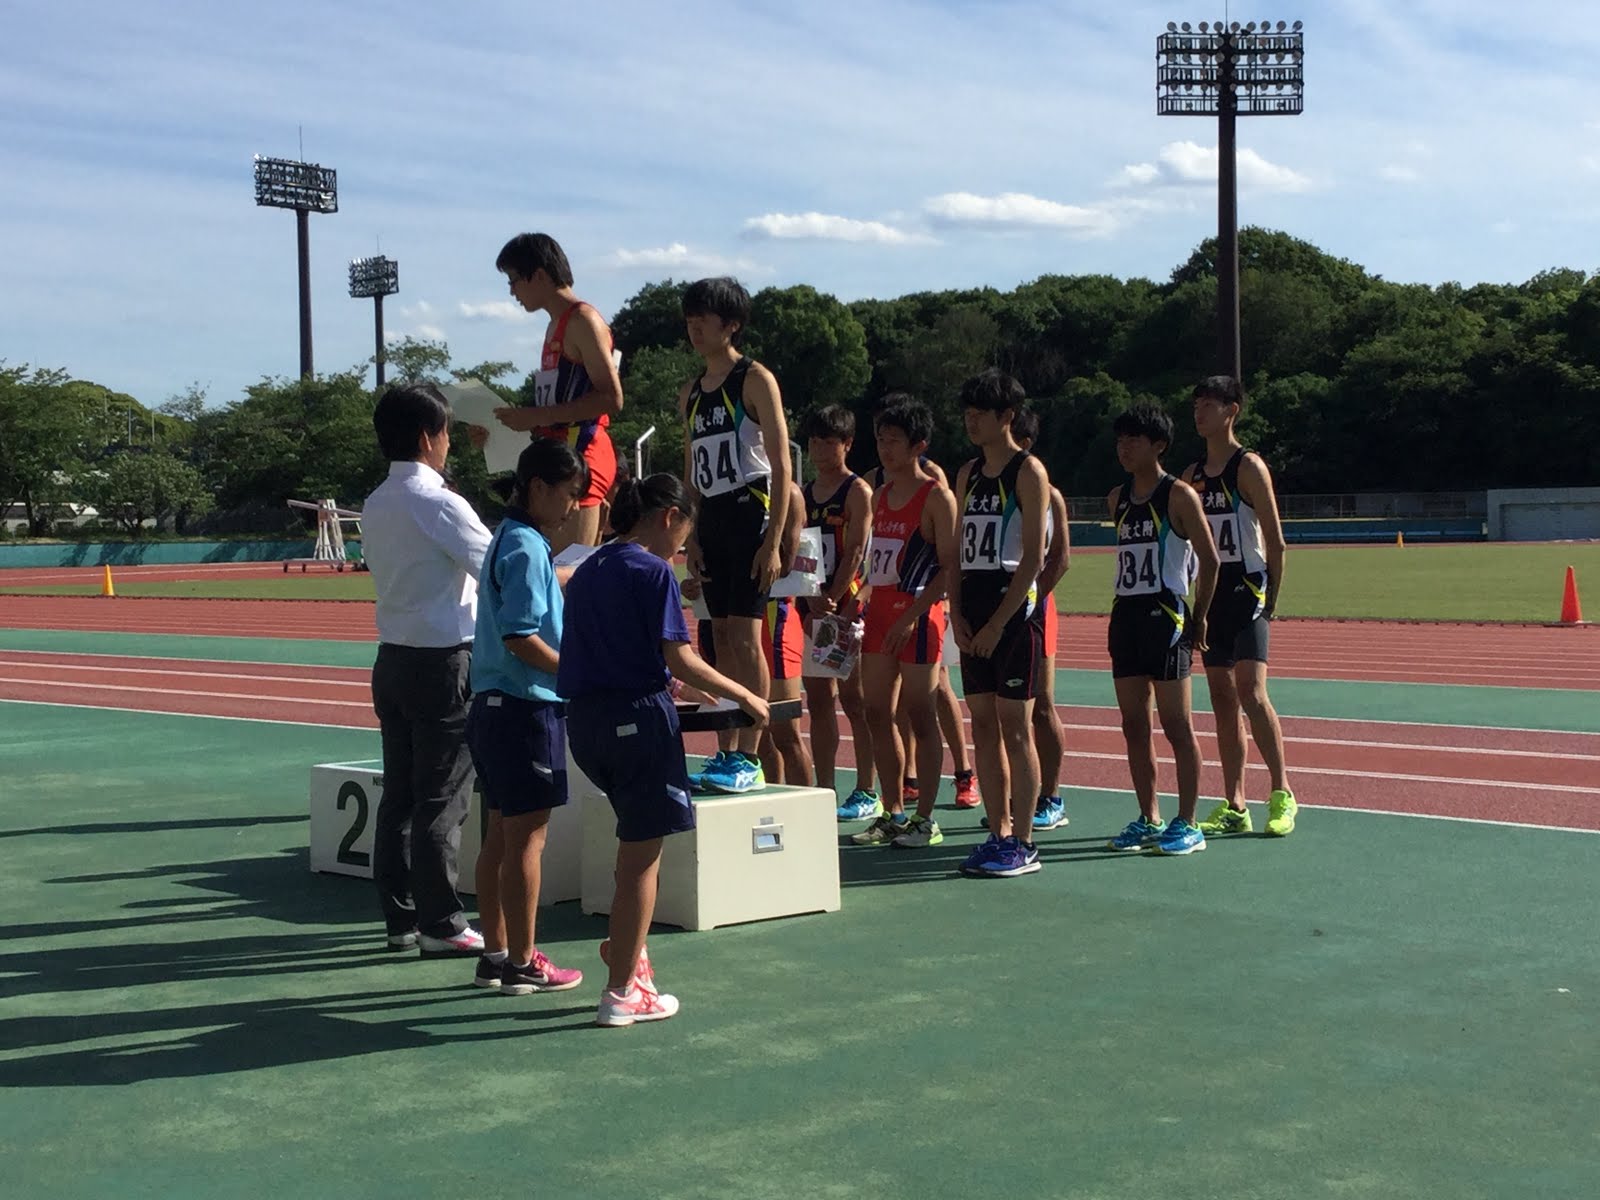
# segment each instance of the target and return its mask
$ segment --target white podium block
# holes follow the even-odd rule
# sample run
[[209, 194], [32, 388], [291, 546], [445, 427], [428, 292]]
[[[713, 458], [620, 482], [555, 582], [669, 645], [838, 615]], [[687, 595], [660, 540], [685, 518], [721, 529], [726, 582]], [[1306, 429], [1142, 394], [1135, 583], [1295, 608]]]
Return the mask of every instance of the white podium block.
[[[697, 829], [665, 838], [660, 866], [655, 921], [693, 930], [808, 913], [838, 911], [841, 905], [836, 799], [830, 792], [813, 788], [770, 787], [747, 795], [694, 797]], [[614, 896], [614, 873], [617, 844], [614, 814], [604, 796], [596, 795], [582, 806], [583, 840], [583, 913], [609, 914]]]
[[[371, 857], [377, 808], [384, 787], [380, 761], [320, 764], [310, 769], [310, 870], [368, 879], [372, 878]], [[548, 828], [541, 877], [541, 905], [581, 898], [581, 823], [577, 810], [581, 792], [574, 786], [568, 804], [553, 811]], [[476, 894], [475, 869], [487, 820], [479, 794], [474, 790], [462, 830], [458, 858], [458, 892]], [[574, 783], [587, 783], [574, 772]]]

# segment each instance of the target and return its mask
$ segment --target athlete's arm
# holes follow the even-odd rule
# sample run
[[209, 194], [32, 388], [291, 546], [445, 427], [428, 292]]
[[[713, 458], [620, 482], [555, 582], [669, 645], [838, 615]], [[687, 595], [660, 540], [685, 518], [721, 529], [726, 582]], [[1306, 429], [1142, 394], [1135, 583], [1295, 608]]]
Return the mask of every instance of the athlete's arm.
[[909, 638], [918, 621], [930, 611], [934, 605], [960, 589], [950, 589], [949, 584], [958, 569], [958, 553], [957, 532], [958, 511], [954, 496], [948, 488], [937, 486], [929, 494], [924, 506], [919, 527], [923, 538], [933, 544], [939, 566], [933, 577], [906, 612], [897, 619], [886, 634], [883, 645], [884, 651], [891, 655], [898, 654]]
[[753, 362], [747, 372], [744, 388], [745, 408], [759, 424], [770, 468], [770, 504], [767, 531], [750, 573], [757, 581], [763, 594], [769, 593], [772, 585], [788, 568], [781, 561], [781, 540], [791, 499], [792, 467], [789, 452], [788, 432], [777, 381], [765, 367]]
[[845, 520], [841, 553], [836, 565], [834, 581], [824, 596], [834, 612], [841, 608], [856, 586], [859, 568], [871, 539], [872, 516], [871, 489], [864, 479], [858, 477], [849, 485], [844, 506]]
[[1122, 490], [1122, 485], [1116, 485], [1108, 495], [1107, 500], [1108, 513], [1115, 520], [1117, 506], [1120, 501]]
[[758, 725], [765, 725], [770, 717], [766, 701], [714, 669], [686, 642], [663, 640], [661, 646], [663, 656], [673, 677], [714, 697], [732, 700]]
[[1063, 497], [1058, 489], [1050, 487], [1051, 522], [1056, 535], [1051, 537], [1040, 576], [1040, 585], [1043, 590], [1052, 592], [1070, 566], [1070, 535], [1068, 511]]
[[[684, 442], [682, 480], [694, 508], [698, 511], [700, 498], [693, 471], [692, 454], [693, 433], [688, 420], [688, 400], [693, 391], [695, 380], [691, 379], [683, 384], [679, 392], [677, 402], [678, 415], [685, 431]], [[697, 577], [701, 575], [703, 566], [697, 534], [699, 524], [697, 519], [692, 524], [685, 546], [685, 556], [688, 573]]]
[[546, 407], [520, 409], [521, 413], [532, 414], [536, 425], [567, 424], [595, 420], [602, 416], [617, 416], [624, 406], [620, 377], [613, 361], [609, 328], [593, 308], [585, 306], [570, 315], [565, 344], [575, 350], [586, 371], [591, 386], [589, 391], [571, 401]]
[[1047, 512], [1050, 506], [1048, 481], [1044, 468], [1037, 459], [1030, 456], [1024, 460], [1017, 481], [1018, 508], [1022, 519], [1022, 542], [1019, 563], [1001, 603], [983, 629], [972, 636], [972, 652], [979, 657], [987, 657], [992, 654], [1007, 624], [1027, 603], [1028, 596], [1035, 588], [1044, 561]]
[[[960, 605], [960, 587], [950, 588], [949, 603], [948, 607], [953, 639], [961, 652], [971, 653], [971, 633]], [[966, 496], [972, 464], [970, 460], [958, 468], [956, 489], [953, 495]], [[955, 552], [951, 560], [959, 566], [960, 540], [962, 536], [961, 525], [963, 518], [961, 505], [957, 503], [955, 517]], [[940, 555], [941, 567], [947, 561]]]
[[1247, 453], [1240, 464], [1239, 483], [1241, 494], [1256, 512], [1262, 533], [1267, 570], [1267, 589], [1265, 615], [1270, 619], [1274, 616], [1286, 562], [1286, 543], [1270, 471], [1261, 457], [1254, 453]]
[[1200, 650], [1206, 649], [1206, 617], [1213, 597], [1220, 561], [1199, 497], [1192, 487], [1180, 480], [1174, 480], [1169, 496], [1169, 513], [1175, 530], [1190, 543], [1199, 563], [1192, 614], [1193, 628], [1193, 648]]
[[791, 483], [789, 501], [783, 534], [780, 544], [780, 558], [784, 568], [783, 574], [787, 574], [793, 567], [805, 521], [805, 509], [804, 496], [797, 484]]

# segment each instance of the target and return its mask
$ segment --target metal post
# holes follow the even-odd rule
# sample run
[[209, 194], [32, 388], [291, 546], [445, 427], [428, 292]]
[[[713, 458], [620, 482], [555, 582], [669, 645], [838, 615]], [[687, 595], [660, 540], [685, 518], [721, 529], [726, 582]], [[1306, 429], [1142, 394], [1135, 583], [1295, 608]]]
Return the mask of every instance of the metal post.
[[310, 378], [314, 372], [313, 362], [309, 244], [309, 211], [304, 208], [296, 208], [299, 284], [300, 362], [300, 373], [302, 378]]
[[1233, 37], [1225, 35], [1220, 39], [1219, 116], [1218, 251], [1216, 269], [1218, 284], [1217, 319], [1218, 357], [1217, 370], [1242, 381], [1241, 312], [1240, 308], [1237, 197], [1237, 144], [1236, 139], [1237, 93], [1235, 86], [1236, 46]]
[[644, 446], [656, 432], [656, 426], [652, 425], [636, 440], [635, 449], [635, 479], [644, 479]]
[[385, 383], [385, 351], [383, 313], [383, 294], [374, 295], [375, 309], [375, 344], [376, 390], [382, 391]]

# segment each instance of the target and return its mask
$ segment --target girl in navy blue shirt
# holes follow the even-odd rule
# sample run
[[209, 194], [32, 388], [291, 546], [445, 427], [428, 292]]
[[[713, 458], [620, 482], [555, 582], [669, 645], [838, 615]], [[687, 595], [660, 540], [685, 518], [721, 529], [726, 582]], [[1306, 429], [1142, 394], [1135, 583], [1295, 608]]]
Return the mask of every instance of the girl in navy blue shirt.
[[617, 816], [618, 855], [608, 940], [600, 949], [610, 973], [596, 1019], [601, 1026], [621, 1026], [673, 1016], [678, 1000], [657, 990], [644, 944], [656, 900], [658, 867], [664, 836], [694, 828], [682, 736], [670, 689], [674, 677], [712, 695], [732, 700], [760, 726], [768, 720], [767, 702], [708, 666], [692, 648], [672, 559], [681, 549], [692, 525], [692, 501], [679, 479], [667, 473], [619, 485], [609, 515], [618, 539], [599, 548], [577, 568], [568, 584], [557, 690], [568, 702], [568, 748], [573, 761], [608, 798]]

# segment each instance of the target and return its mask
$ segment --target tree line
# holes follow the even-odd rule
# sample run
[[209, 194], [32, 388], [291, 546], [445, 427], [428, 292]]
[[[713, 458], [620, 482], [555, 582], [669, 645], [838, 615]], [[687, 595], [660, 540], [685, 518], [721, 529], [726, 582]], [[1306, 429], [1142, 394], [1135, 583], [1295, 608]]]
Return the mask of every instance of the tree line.
[[[1460, 490], [1505, 486], [1583, 486], [1600, 479], [1600, 278], [1572, 268], [1546, 271], [1521, 284], [1397, 284], [1281, 232], [1246, 228], [1240, 237], [1243, 350], [1249, 397], [1239, 436], [1268, 457], [1283, 493]], [[962, 379], [996, 365], [1020, 378], [1043, 419], [1038, 452], [1065, 494], [1103, 494], [1118, 478], [1109, 424], [1117, 412], [1146, 399], [1167, 407], [1179, 431], [1168, 465], [1187, 462], [1200, 448], [1188, 418], [1188, 392], [1214, 361], [1215, 241], [1206, 241], [1163, 282], [1098, 275], [1046, 275], [1010, 290], [965, 289], [845, 302], [804, 285], [757, 291], [745, 348], [775, 371], [792, 419], [824, 403], [846, 404], [859, 414], [855, 461], [870, 465], [873, 402], [890, 391], [907, 391], [929, 403], [937, 418], [933, 455], [951, 468], [967, 453], [956, 398]], [[46, 533], [66, 500], [86, 501], [131, 531], [150, 518], [199, 533], [272, 532], [300, 526], [284, 500], [330, 496], [354, 504], [385, 474], [371, 435], [368, 364], [308, 380], [265, 379], [219, 406], [194, 388], [152, 409], [105, 386], [0, 361], [0, 506], [21, 505], [35, 533]], [[676, 470], [683, 450], [675, 396], [698, 366], [684, 336], [679, 281], [644, 285], [613, 317], [627, 405], [611, 429], [620, 456], [653, 424], [651, 462]], [[514, 401], [527, 386], [507, 361], [455, 367], [444, 343], [403, 339], [389, 349], [390, 377], [402, 381], [476, 377]], [[460, 439], [451, 463], [459, 487], [492, 518], [499, 508], [477, 455]]]

